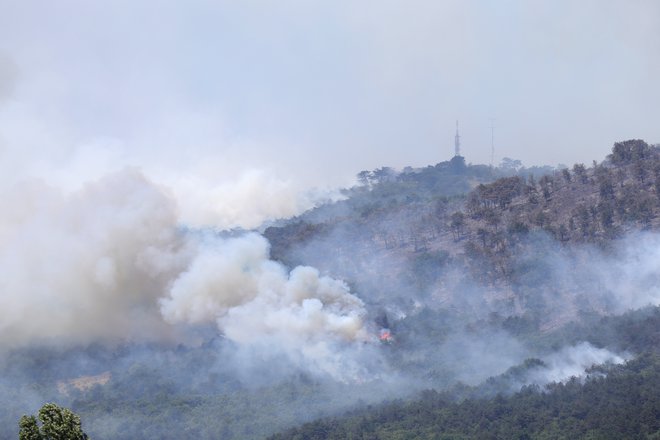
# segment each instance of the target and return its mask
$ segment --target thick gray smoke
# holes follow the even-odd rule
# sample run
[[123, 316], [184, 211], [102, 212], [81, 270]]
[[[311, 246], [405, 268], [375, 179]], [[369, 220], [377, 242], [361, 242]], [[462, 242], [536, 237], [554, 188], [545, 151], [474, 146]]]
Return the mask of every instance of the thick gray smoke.
[[136, 171], [128, 170], [89, 184], [78, 192], [68, 195], [37, 181], [14, 187], [2, 197], [6, 202], [0, 221], [0, 274], [2, 294], [0, 298], [0, 344], [6, 347], [22, 346], [30, 343], [51, 344], [71, 344], [122, 338], [149, 340], [167, 338], [172, 332], [158, 317], [157, 299], [167, 286], [171, 275], [184, 267], [184, 244], [176, 229], [176, 210], [164, 191], [148, 182]]
[[151, 183], [137, 171], [129, 169], [88, 184], [81, 191], [65, 194], [40, 182], [27, 183], [13, 188], [3, 198], [6, 202], [0, 222], [0, 324], [0, 344], [7, 349], [32, 344], [67, 346], [95, 342], [182, 340], [184, 327], [215, 322], [221, 334], [240, 346], [258, 346], [266, 341], [269, 351], [286, 355], [302, 368], [328, 373], [345, 380], [344, 373], [355, 374], [357, 368], [345, 354], [347, 346], [358, 346], [370, 340], [363, 319], [366, 313], [362, 301], [351, 293], [343, 282], [321, 275], [312, 267], [298, 267], [290, 272], [282, 265], [270, 260], [268, 241], [254, 233], [232, 238], [220, 238], [217, 234], [188, 232], [178, 225], [177, 209], [167, 190]]

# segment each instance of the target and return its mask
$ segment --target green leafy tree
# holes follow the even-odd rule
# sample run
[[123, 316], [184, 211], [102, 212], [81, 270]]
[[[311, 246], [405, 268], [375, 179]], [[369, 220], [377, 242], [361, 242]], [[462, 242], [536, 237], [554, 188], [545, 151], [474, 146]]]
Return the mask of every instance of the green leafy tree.
[[53, 403], [47, 403], [38, 411], [38, 418], [41, 423], [40, 427], [36, 417], [24, 415], [19, 422], [19, 440], [87, 440], [88, 436], [82, 431], [80, 418], [69, 409], [60, 407]]
[[30, 416], [24, 415], [19, 422], [19, 440], [42, 440], [42, 436], [36, 419], [34, 416]]

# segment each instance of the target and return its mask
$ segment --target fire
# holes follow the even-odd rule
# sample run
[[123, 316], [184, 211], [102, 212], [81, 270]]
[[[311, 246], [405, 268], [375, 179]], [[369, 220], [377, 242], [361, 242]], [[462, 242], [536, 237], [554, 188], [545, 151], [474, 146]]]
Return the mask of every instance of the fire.
[[380, 332], [379, 338], [381, 342], [385, 342], [388, 343], [393, 342], [393, 336], [390, 330], [388, 329], [381, 329]]

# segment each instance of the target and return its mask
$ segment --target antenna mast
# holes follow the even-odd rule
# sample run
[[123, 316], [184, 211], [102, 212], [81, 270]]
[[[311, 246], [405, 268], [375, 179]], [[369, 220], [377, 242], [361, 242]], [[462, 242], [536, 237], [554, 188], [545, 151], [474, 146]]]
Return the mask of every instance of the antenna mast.
[[458, 126], [458, 119], [456, 122], [456, 126], [455, 145], [455, 156], [460, 156], [460, 138]]
[[490, 166], [492, 169], [494, 162], [494, 120], [495, 119], [491, 118], [491, 155]]

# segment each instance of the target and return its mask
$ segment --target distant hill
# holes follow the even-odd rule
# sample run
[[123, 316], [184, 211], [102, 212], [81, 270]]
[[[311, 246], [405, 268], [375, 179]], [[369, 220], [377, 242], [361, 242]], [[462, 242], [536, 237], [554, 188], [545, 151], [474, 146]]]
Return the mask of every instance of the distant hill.
[[[660, 225], [660, 148], [638, 139], [615, 143], [611, 153], [603, 162], [560, 169], [544, 168], [546, 175], [522, 170], [457, 165], [447, 162], [432, 167], [395, 173], [390, 170], [362, 173], [362, 185], [346, 191], [347, 199], [306, 213], [286, 225], [266, 229], [265, 234], [272, 244], [272, 256], [289, 264], [310, 264], [350, 282], [364, 299], [376, 303], [387, 301], [402, 304], [421, 294], [432, 294], [451, 303], [453, 290], [466, 290], [466, 283], [480, 285], [482, 294], [486, 290], [495, 309], [506, 315], [533, 314], [540, 328], [552, 328], [572, 320], [582, 311], [607, 310], [608, 304], [578, 298], [582, 284], [554, 283], [548, 256], [573, 260], [575, 270], [588, 262], [583, 253], [594, 246], [606, 252], [621, 238], [635, 232], [657, 230]], [[567, 302], [561, 314], [548, 311], [560, 300]]]
[[357, 175], [360, 185], [343, 191], [344, 200], [322, 205], [288, 221], [283, 225], [267, 228], [265, 234], [272, 244], [273, 256], [285, 259], [286, 249], [319, 234], [338, 224], [357, 227], [369, 224], [377, 229], [383, 223], [383, 234], [380, 238], [393, 245], [402, 246], [415, 242], [416, 238], [408, 236], [395, 229], [397, 217], [415, 217], [423, 221], [431, 222], [432, 226], [439, 231], [444, 229], [447, 211], [451, 207], [461, 207], [466, 195], [480, 185], [487, 184], [501, 178], [513, 175], [539, 177], [555, 169], [549, 166], [526, 168], [507, 165], [497, 168], [481, 165], [466, 165], [463, 157], [456, 156], [452, 160], [421, 168], [406, 167], [401, 172], [385, 167], [370, 171], [362, 171]]
[[364, 304], [365, 341], [339, 346], [363, 368], [354, 381], [344, 382], [311, 373], [279, 357], [247, 358], [213, 326], [195, 328], [195, 344], [188, 346], [126, 344], [111, 346], [102, 344], [64, 349], [33, 347], [8, 352], [0, 365], [0, 394], [5, 395], [1, 439], [16, 438], [19, 417], [49, 400], [67, 406], [82, 417], [86, 431], [94, 438], [196, 438], [261, 439], [282, 431], [272, 439], [390, 439], [659, 438], [660, 312], [659, 262], [660, 227], [660, 149], [637, 139], [616, 144], [607, 159], [589, 166], [523, 168], [515, 161], [505, 161], [501, 168], [466, 164], [461, 157], [429, 167], [396, 171], [386, 168], [359, 173], [360, 185], [344, 191], [345, 200], [329, 203], [265, 230], [273, 257], [292, 267], [307, 264], [344, 281]]

